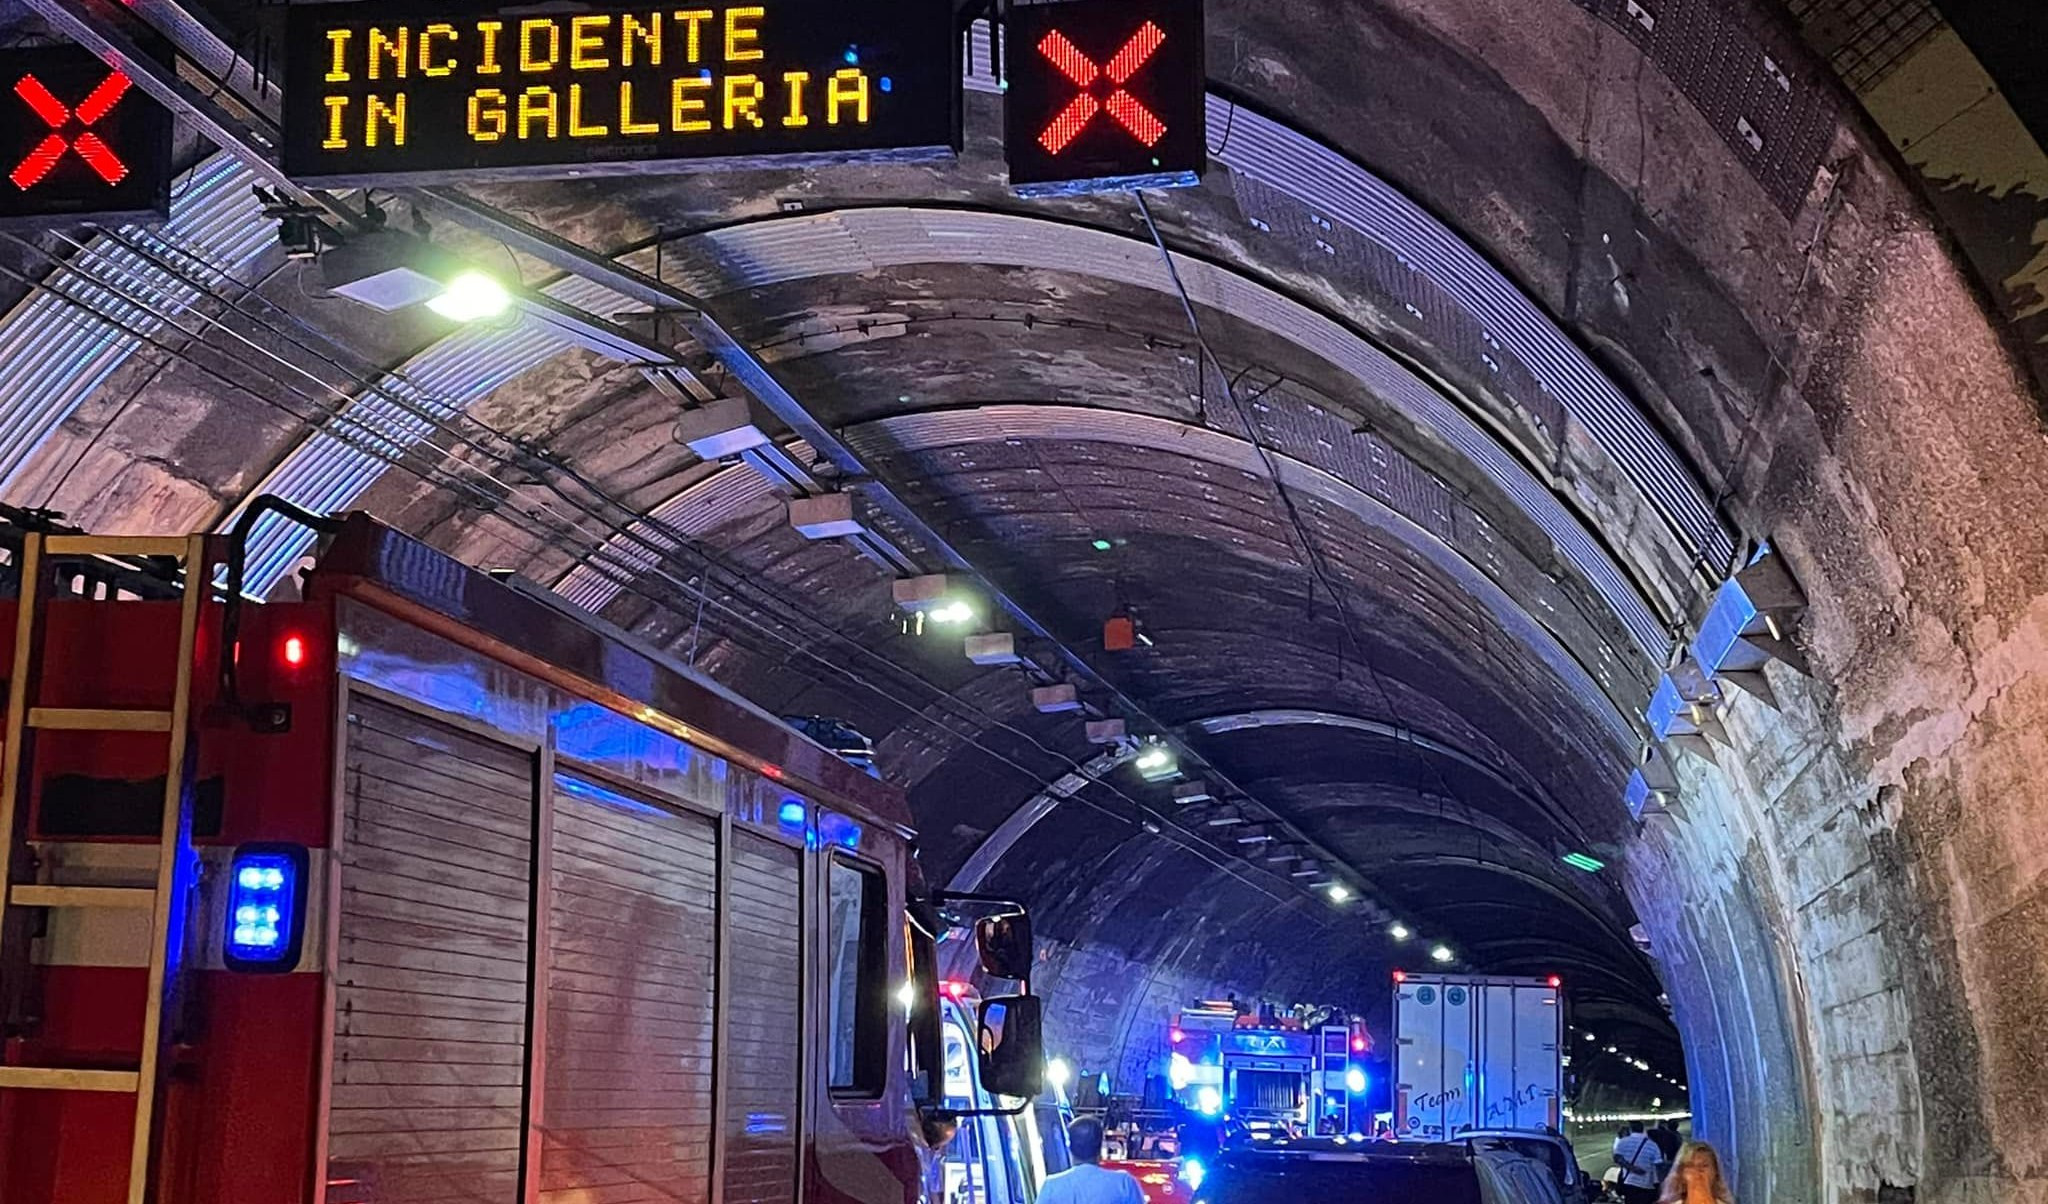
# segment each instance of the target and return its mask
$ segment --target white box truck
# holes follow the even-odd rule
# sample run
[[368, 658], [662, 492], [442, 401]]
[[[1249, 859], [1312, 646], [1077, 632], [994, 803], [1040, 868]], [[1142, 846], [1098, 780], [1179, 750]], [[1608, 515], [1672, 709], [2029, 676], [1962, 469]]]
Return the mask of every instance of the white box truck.
[[1394, 1124], [1396, 1136], [1405, 1140], [1444, 1140], [1477, 1130], [1559, 1130], [1561, 1125], [1563, 1021], [1559, 979], [1415, 973], [1396, 974], [1394, 1010]]

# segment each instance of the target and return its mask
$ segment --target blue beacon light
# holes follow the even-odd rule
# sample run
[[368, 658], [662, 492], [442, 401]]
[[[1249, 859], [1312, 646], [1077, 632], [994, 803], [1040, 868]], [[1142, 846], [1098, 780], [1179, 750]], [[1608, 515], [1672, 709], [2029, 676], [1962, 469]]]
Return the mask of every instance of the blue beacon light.
[[287, 972], [296, 966], [302, 949], [307, 853], [303, 846], [266, 844], [239, 846], [231, 860], [224, 930], [223, 959], [229, 969], [246, 972]]

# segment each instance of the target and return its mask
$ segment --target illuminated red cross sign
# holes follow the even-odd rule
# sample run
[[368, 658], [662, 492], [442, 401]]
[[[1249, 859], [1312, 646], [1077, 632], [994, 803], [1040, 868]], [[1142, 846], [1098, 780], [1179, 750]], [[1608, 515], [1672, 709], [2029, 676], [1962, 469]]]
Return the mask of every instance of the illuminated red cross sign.
[[74, 109], [65, 106], [34, 73], [22, 75], [14, 85], [14, 92], [51, 130], [14, 167], [7, 178], [20, 190], [27, 191], [48, 176], [68, 151], [74, 151], [107, 185], [116, 185], [129, 174], [127, 165], [91, 128], [67, 137], [73, 122], [82, 127], [93, 127], [114, 110], [132, 86], [128, 75], [112, 70]]
[[1003, 19], [1004, 41], [1014, 47], [1005, 81], [1005, 152], [1012, 187], [1022, 196], [1194, 185], [1206, 164], [1206, 92], [1202, 0], [1059, 0], [1008, 6]]
[[[1038, 52], [1081, 89], [1041, 132], [1038, 141], [1049, 152], [1058, 156], [1088, 125], [1098, 113], [1105, 112], [1148, 149], [1166, 134], [1166, 124], [1124, 87], [1166, 41], [1166, 34], [1149, 19], [1132, 34], [1106, 65], [1097, 65], [1058, 29], [1048, 32], [1038, 45]], [[1107, 85], [1107, 96], [1099, 100], [1094, 92], [1099, 82]]]

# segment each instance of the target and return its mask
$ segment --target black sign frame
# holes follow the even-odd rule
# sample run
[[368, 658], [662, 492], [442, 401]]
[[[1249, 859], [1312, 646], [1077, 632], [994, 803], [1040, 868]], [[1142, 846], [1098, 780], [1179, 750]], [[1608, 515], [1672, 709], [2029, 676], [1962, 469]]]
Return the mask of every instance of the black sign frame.
[[[1053, 3], [1010, 6], [1004, 18], [1005, 148], [1012, 188], [1021, 196], [1035, 196], [1196, 185], [1207, 166], [1205, 32], [1202, 0], [1063, 0]], [[1084, 95], [1096, 100], [1063, 147], [1055, 152], [1040, 140], [1075, 100]], [[1060, 53], [1072, 56], [1067, 71], [1094, 77], [1085, 85], [1058, 66], [1045, 40], [1056, 32], [1065, 40]], [[1144, 145], [1131, 126], [1157, 120], [1166, 128], [1155, 144]], [[1139, 65], [1121, 80], [1110, 78], [1119, 57], [1128, 55]], [[1165, 36], [1148, 50], [1139, 33], [1149, 27]], [[1119, 100], [1136, 105], [1119, 117], [1110, 110]]]
[[[962, 141], [961, 45], [950, 0], [758, 0], [746, 5], [710, 1], [693, 7], [600, 0], [526, 7], [475, 2], [433, 6], [427, 16], [410, 0], [293, 4], [287, 14], [281, 161], [288, 176], [317, 186], [414, 186], [462, 181], [572, 178], [883, 162], [924, 162], [957, 157]], [[406, 29], [408, 147], [324, 149], [337, 127], [345, 139], [365, 140], [370, 125], [367, 50], [372, 25], [380, 29], [381, 86], [390, 86], [397, 29]], [[549, 126], [519, 106], [521, 92], [537, 87], [555, 91], [554, 137], [519, 139]], [[736, 78], [761, 84], [750, 112], [723, 113]], [[469, 97], [491, 87], [504, 98], [482, 102], [483, 128], [504, 133], [488, 144], [470, 135], [480, 111]], [[340, 67], [349, 81], [330, 83], [334, 30], [347, 30]], [[333, 126], [332, 97], [363, 103]], [[418, 36], [434, 23], [456, 30], [430, 37], [423, 48]], [[857, 98], [868, 104], [868, 124], [856, 129]], [[848, 117], [843, 130], [825, 120], [828, 108]], [[606, 133], [579, 142], [576, 130], [602, 127]], [[389, 92], [378, 123], [392, 129]], [[662, 67], [648, 62], [655, 41], [662, 43]], [[628, 39], [640, 55], [629, 69], [624, 63]], [[863, 96], [841, 75], [864, 75]], [[495, 75], [482, 74], [488, 38]], [[579, 31], [588, 57], [574, 59]], [[682, 12], [712, 14], [685, 24]], [[654, 14], [664, 19], [650, 41]], [[488, 36], [482, 22], [501, 23]]]
[[[81, 46], [68, 43], [0, 49], [0, 140], [0, 228], [48, 227], [59, 222], [157, 222], [168, 218], [171, 188], [174, 124], [172, 114], [132, 81], [108, 109], [88, 123], [76, 111], [110, 76], [121, 73]], [[25, 191], [15, 186], [14, 171], [52, 133], [63, 139], [64, 147], [40, 180]], [[77, 145], [87, 133], [101, 142], [128, 173], [109, 186], [94, 171]], [[32, 75], [56, 105], [66, 111], [66, 119], [54, 125], [16, 87]]]

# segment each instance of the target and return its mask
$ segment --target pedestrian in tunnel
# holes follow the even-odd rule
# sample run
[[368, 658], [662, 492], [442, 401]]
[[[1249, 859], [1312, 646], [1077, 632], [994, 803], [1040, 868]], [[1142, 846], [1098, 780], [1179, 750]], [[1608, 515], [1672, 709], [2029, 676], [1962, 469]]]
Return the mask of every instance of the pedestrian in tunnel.
[[1047, 1177], [1036, 1204], [1146, 1204], [1144, 1193], [1137, 1179], [1124, 1171], [1106, 1169], [1100, 1166], [1104, 1134], [1103, 1124], [1094, 1118], [1082, 1117], [1069, 1124], [1066, 1131], [1073, 1167]]
[[1684, 1142], [1668, 1120], [1659, 1122], [1648, 1131], [1659, 1152], [1659, 1162], [1658, 1173], [1660, 1178], [1667, 1174], [1675, 1167], [1677, 1155]]
[[1657, 1147], [1641, 1121], [1632, 1121], [1616, 1140], [1613, 1152], [1614, 1165], [1622, 1171], [1618, 1186], [1625, 1204], [1653, 1204], [1657, 1200], [1659, 1183], [1658, 1166], [1660, 1155]]
[[1656, 1204], [1735, 1204], [1732, 1191], [1723, 1174], [1717, 1150], [1711, 1144], [1701, 1141], [1692, 1141], [1682, 1146], [1656, 1200]]

